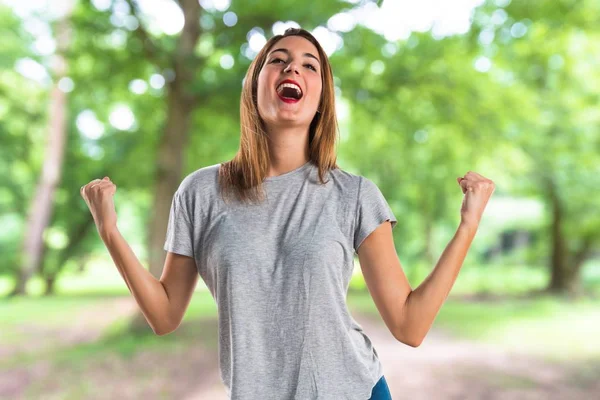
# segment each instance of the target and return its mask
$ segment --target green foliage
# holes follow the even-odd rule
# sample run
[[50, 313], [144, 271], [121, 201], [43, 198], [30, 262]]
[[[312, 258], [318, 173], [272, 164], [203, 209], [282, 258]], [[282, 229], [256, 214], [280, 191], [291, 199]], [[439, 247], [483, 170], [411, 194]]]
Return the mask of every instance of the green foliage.
[[[331, 55], [339, 101], [349, 113], [340, 120], [342, 142], [337, 149], [342, 168], [369, 177], [377, 183], [400, 221], [393, 233], [397, 251], [408, 272], [415, 265], [432, 266], [457, 225], [462, 194], [455, 180], [471, 169], [497, 182], [494, 197], [530, 197], [545, 204], [545, 214], [535, 225], [502, 214], [503, 225], [492, 223], [492, 216], [485, 213], [480, 230], [488, 236], [474, 242], [472, 254], [483, 255], [506, 226], [548, 231], [553, 192], [564, 209], [562, 230], [572, 253], [588, 238], [600, 238], [599, 196], [589, 195], [600, 183], [600, 127], [598, 65], [600, 61], [598, 3], [565, 1], [536, 3], [487, 1], [473, 13], [471, 29], [466, 34], [437, 38], [429, 32], [413, 32], [408, 38], [390, 42], [361, 24], [341, 35], [344, 44]], [[180, 37], [159, 32], [151, 21], [129, 9], [129, 14], [141, 27], [136, 29], [116, 23], [114, 7], [101, 12], [90, 2], [78, 2], [72, 16], [72, 44], [66, 54], [73, 90], [68, 93], [68, 137], [64, 165], [46, 241], [45, 270], [51, 274], [84, 261], [88, 254], [103, 248], [79, 192], [79, 186], [108, 174], [117, 185], [117, 211], [132, 233], [127, 237], [132, 244], [142, 249], [148, 234], [143, 230], [150, 218], [159, 141], [165, 128], [173, 71], [174, 50]], [[325, 24], [332, 15], [355, 6], [346, 1], [325, 1], [303, 6], [288, 0], [235, 2], [226, 11], [202, 10], [200, 39], [190, 62], [197, 66], [187, 92], [198, 97], [185, 154], [184, 174], [231, 158], [239, 146], [239, 101], [242, 80], [251, 60], [244, 54], [248, 31], [261, 28], [268, 38], [275, 21], [297, 21], [307, 30]], [[27, 56], [49, 69], [51, 56], [35, 53], [35, 38], [24, 29], [27, 23], [2, 6], [3, 45], [0, 51], [0, 173], [0, 223], [12, 228], [0, 237], [0, 272], [15, 271], [28, 207], [40, 172], [47, 133], [49, 85], [38, 84], [16, 72], [14, 63]], [[136, 120], [129, 129], [119, 129], [109, 122], [115, 109], [128, 106]], [[546, 234], [543, 243], [533, 243], [526, 260], [539, 266], [551, 250]], [[96, 119], [102, 131], [98, 138], [88, 138], [81, 132], [80, 119], [86, 115]], [[222, 19], [227, 11], [235, 12], [239, 19], [231, 28]], [[230, 54], [234, 62], [230, 69], [221, 67], [221, 57]], [[163, 87], [147, 86], [153, 76], [165, 79]], [[131, 89], [145, 82], [145, 93]], [[40, 16], [53, 30], [54, 20]], [[154, 43], [154, 50], [147, 50], [147, 41]]]

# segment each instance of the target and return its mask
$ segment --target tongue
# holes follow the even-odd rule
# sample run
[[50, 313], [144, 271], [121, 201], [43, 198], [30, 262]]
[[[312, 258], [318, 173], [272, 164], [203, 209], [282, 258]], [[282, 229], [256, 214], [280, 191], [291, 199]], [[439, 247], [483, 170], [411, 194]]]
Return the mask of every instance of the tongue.
[[280, 92], [279, 94], [283, 97], [292, 99], [299, 100], [299, 96], [297, 94], [296, 90], [292, 88], [288, 87], [284, 87]]

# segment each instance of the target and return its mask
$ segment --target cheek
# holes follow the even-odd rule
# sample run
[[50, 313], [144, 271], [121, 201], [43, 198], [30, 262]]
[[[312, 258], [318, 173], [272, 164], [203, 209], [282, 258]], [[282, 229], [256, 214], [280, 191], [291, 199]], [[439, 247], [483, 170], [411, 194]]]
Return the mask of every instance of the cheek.
[[322, 91], [323, 90], [321, 85], [320, 82], [316, 82], [313, 86], [312, 95], [313, 101], [318, 105], [321, 98], [323, 94]]
[[264, 80], [264, 78], [260, 78], [262, 77], [260, 75], [258, 80], [257, 95], [257, 99], [259, 107], [263, 107], [260, 105], [265, 102], [265, 101], [268, 97], [267, 85]]

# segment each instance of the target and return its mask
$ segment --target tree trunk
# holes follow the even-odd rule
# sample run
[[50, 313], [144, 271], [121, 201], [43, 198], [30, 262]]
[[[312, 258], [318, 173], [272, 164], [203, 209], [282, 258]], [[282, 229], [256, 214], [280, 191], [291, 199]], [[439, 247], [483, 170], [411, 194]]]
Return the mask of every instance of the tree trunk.
[[563, 295], [576, 295], [580, 294], [582, 289], [579, 274], [579, 269], [572, 265], [566, 239], [563, 233], [564, 209], [559, 195], [553, 182], [549, 179], [548, 186], [548, 197], [550, 204], [552, 214], [551, 221], [551, 251], [550, 264], [551, 276], [549, 284], [546, 290], [551, 293]]
[[51, 217], [55, 190], [60, 182], [67, 134], [66, 130], [67, 94], [59, 89], [58, 84], [59, 80], [66, 75], [67, 63], [63, 55], [69, 46], [71, 37], [70, 14], [73, 6], [72, 2], [66, 13], [57, 23], [56, 32], [57, 49], [52, 67], [52, 72], [54, 76], [54, 84], [50, 99], [49, 122], [49, 132], [42, 171], [28, 214], [22, 248], [21, 264], [18, 269], [15, 286], [8, 296], [24, 295], [27, 282], [40, 267], [42, 260], [43, 236]]
[[[158, 163], [156, 173], [156, 185], [154, 191], [152, 213], [149, 229], [148, 246], [148, 258], [149, 270], [155, 277], [160, 278], [166, 256], [164, 249], [164, 243], [172, 198], [182, 179], [183, 161], [184, 150], [187, 144], [192, 112], [196, 105], [196, 100], [193, 94], [186, 91], [190, 86], [197, 68], [194, 51], [200, 35], [199, 23], [201, 10], [197, 0], [186, 0], [179, 2], [185, 16], [185, 22], [173, 60], [174, 80], [168, 83], [167, 102], [168, 111], [165, 131], [161, 138], [157, 154]], [[133, 333], [148, 332], [149, 326], [143, 314], [139, 311], [131, 321], [130, 329]]]
[[[75, 256], [80, 244], [88, 234], [88, 233], [95, 225], [92, 215], [87, 213], [84, 220], [75, 225], [71, 225], [70, 230], [68, 235], [69, 239], [68, 245], [58, 254], [56, 263], [52, 268], [48, 268], [43, 274], [46, 285], [44, 295], [48, 296], [55, 294], [55, 282], [57, 281], [58, 277], [67, 261]], [[83, 260], [80, 264], [83, 265]]]
[[46, 296], [51, 296], [55, 294], [55, 286], [57, 274], [55, 273], [51, 273], [53, 274], [48, 274], [44, 275], [45, 285], [45, 290], [43, 295]]

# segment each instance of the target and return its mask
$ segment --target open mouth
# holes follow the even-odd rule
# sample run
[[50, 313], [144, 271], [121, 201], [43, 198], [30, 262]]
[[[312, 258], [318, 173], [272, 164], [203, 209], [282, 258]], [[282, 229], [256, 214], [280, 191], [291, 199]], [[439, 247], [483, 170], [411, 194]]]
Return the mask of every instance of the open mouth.
[[278, 95], [281, 100], [287, 103], [296, 103], [302, 98], [303, 94], [299, 86], [293, 83], [289, 82], [284, 82], [278, 86], [276, 90]]

